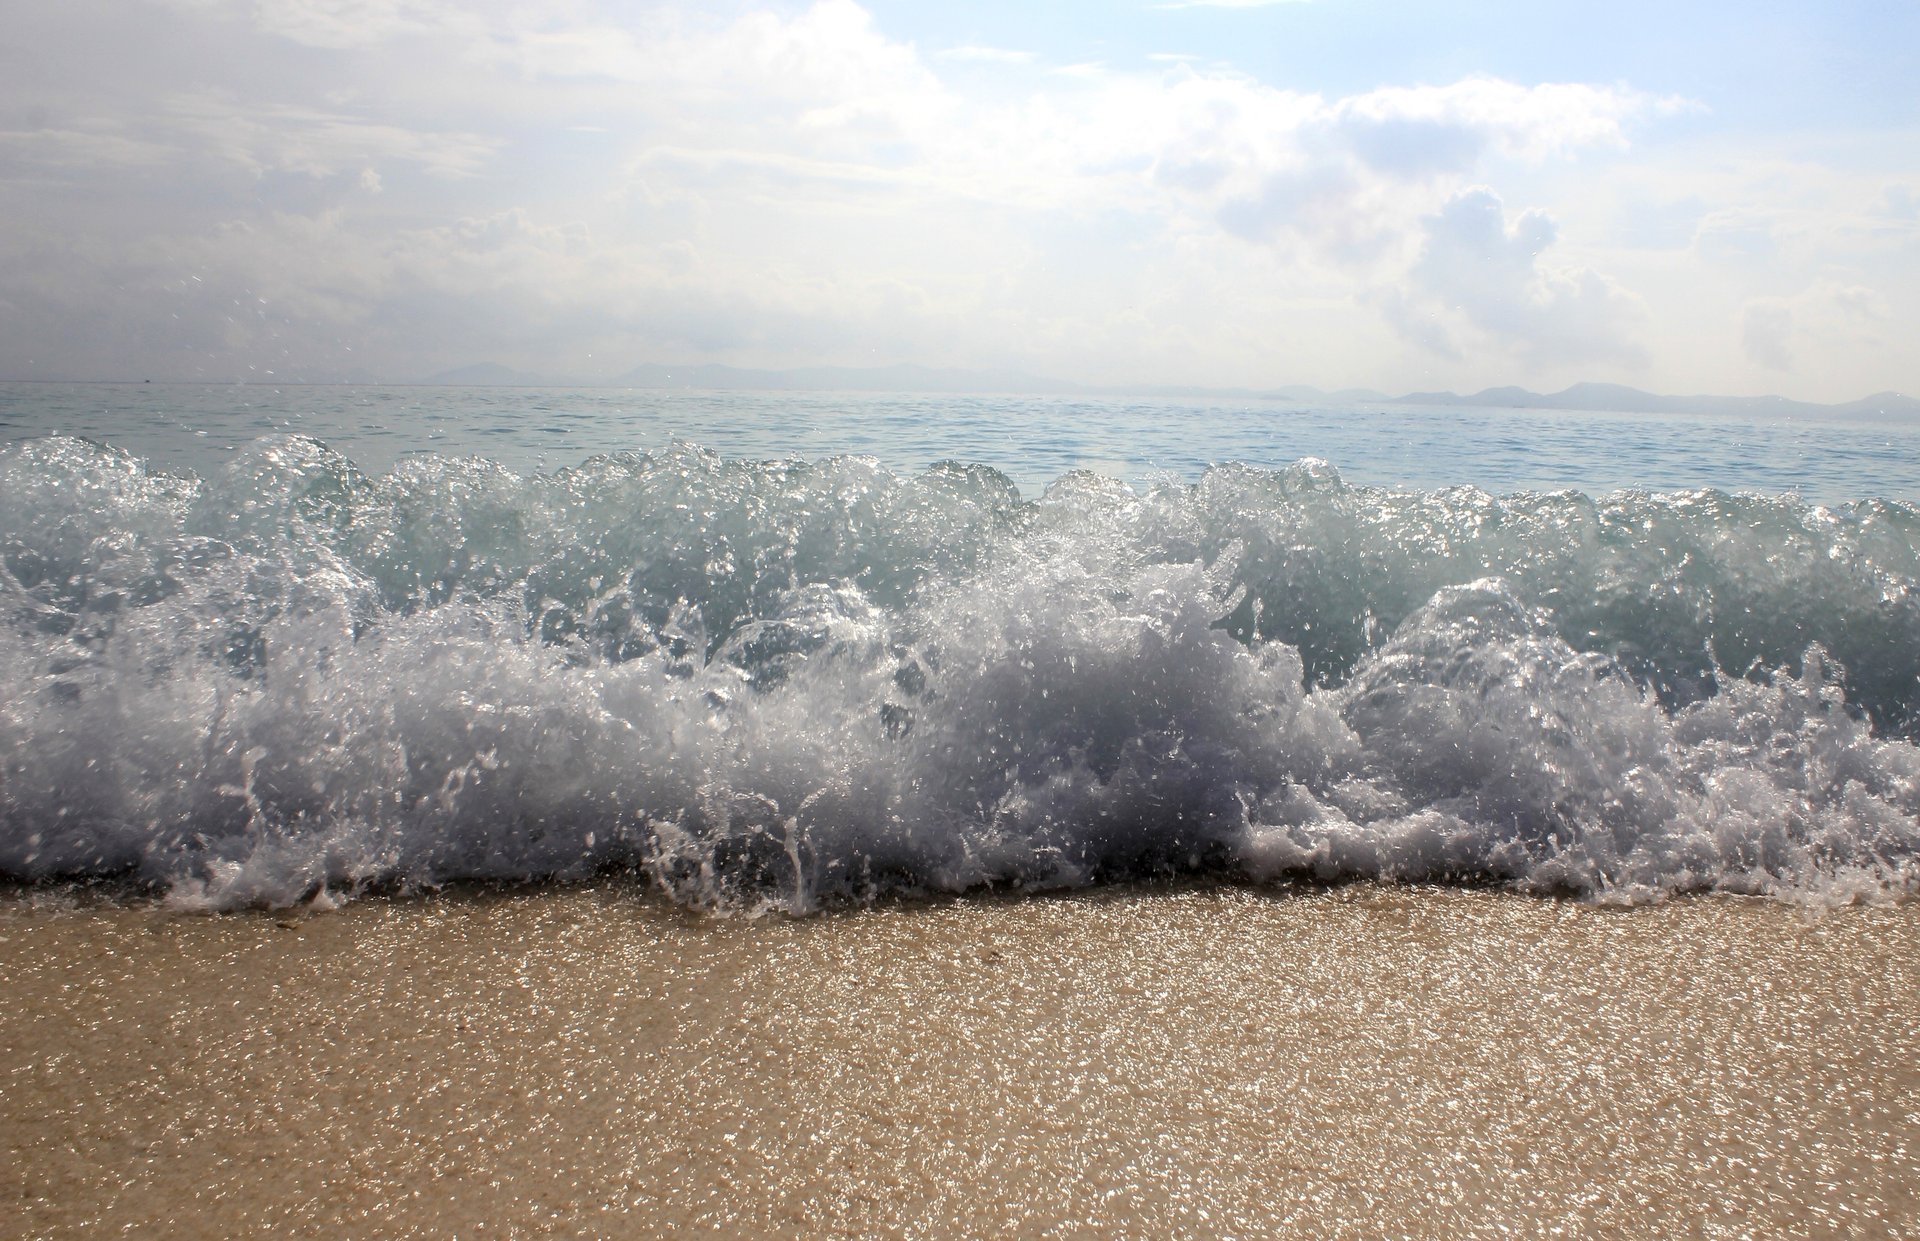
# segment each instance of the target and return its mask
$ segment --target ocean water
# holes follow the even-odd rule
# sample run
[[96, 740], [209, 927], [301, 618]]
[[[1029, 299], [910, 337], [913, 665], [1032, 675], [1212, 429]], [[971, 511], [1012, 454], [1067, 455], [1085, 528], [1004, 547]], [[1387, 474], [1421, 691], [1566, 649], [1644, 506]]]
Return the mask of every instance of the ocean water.
[[1920, 886], [1920, 431], [1897, 426], [1395, 407], [1336, 408], [971, 397], [440, 389], [0, 385], [0, 877], [129, 879], [187, 908], [330, 903], [367, 890], [632, 872], [690, 906], [799, 911], [902, 894], [1071, 887], [1150, 876], [1444, 882], [1635, 902], [1712, 889], [1811, 901], [1900, 899]]
[[979, 396], [512, 388], [0, 383], [0, 444], [58, 432], [107, 442], [162, 467], [212, 474], [259, 437], [302, 434], [333, 446], [366, 473], [383, 474], [408, 455], [482, 456], [520, 474], [576, 466], [591, 456], [692, 442], [724, 457], [754, 460], [868, 455], [898, 472], [917, 472], [944, 459], [992, 466], [1033, 499], [1069, 471], [1090, 470], [1145, 489], [1160, 481], [1194, 482], [1211, 465], [1237, 463], [1278, 468], [1307, 457], [1331, 461], [1349, 483], [1427, 489], [1472, 485], [1498, 494], [1574, 488], [1596, 496], [1627, 488], [1668, 491], [1703, 487], [1797, 495], [1809, 500], [1920, 499], [1920, 428], [1880, 421], [1813, 419], [1759, 421], [1693, 416], [1378, 405], [1316, 406], [1284, 403]]

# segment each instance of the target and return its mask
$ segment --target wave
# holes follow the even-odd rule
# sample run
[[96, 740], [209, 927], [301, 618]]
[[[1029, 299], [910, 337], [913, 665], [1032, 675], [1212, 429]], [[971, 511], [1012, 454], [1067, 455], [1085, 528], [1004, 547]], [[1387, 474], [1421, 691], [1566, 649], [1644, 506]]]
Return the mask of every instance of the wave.
[[19, 881], [125, 875], [195, 909], [328, 901], [368, 888], [635, 872], [692, 906], [807, 911], [832, 903], [996, 886], [1054, 888], [1161, 874], [1482, 883], [1623, 902], [1714, 889], [1808, 900], [1903, 898], [1920, 883], [1920, 508], [1878, 500], [1830, 508], [1726, 492], [1491, 495], [1468, 487], [1418, 493], [1350, 486], [1317, 460], [1276, 471], [1229, 465], [1143, 495], [1093, 474], [1066, 474], [1031, 502], [995, 470], [951, 463], [903, 476], [862, 458], [749, 463], [682, 446], [521, 478], [488, 461], [419, 455], [374, 478], [313, 439], [259, 440], [209, 480], [169, 474], [96, 443], [56, 436], [0, 451], [0, 875]]

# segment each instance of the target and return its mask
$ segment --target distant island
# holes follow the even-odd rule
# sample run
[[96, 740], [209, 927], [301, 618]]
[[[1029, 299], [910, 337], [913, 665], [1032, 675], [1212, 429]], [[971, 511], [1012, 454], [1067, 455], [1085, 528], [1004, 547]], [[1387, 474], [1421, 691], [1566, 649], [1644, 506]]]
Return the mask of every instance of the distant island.
[[1414, 393], [1390, 399], [1393, 404], [1545, 409], [1551, 410], [1780, 416], [1807, 415], [1902, 418], [1920, 416], [1920, 400], [1890, 390], [1840, 404], [1821, 404], [1797, 401], [1778, 396], [1737, 397], [1709, 395], [1659, 395], [1622, 385], [1590, 382], [1576, 384], [1554, 394], [1542, 394], [1516, 387], [1495, 387], [1465, 396], [1449, 392]]
[[753, 369], [714, 364], [683, 366], [648, 364], [602, 380], [540, 376], [495, 364], [480, 364], [442, 372], [418, 382], [436, 386], [614, 387], [687, 390], [990, 393], [1033, 395], [1258, 400], [1308, 404], [1360, 405], [1364, 404], [1747, 416], [1811, 416], [1901, 420], [1920, 418], [1920, 399], [1889, 391], [1838, 404], [1818, 404], [1774, 396], [1661, 395], [1618, 384], [1586, 382], [1547, 395], [1508, 385], [1463, 395], [1448, 391], [1391, 395], [1368, 389], [1324, 390], [1307, 385], [1290, 385], [1269, 389], [1085, 385], [1009, 371], [979, 371], [903, 365], [870, 368], [824, 367]]

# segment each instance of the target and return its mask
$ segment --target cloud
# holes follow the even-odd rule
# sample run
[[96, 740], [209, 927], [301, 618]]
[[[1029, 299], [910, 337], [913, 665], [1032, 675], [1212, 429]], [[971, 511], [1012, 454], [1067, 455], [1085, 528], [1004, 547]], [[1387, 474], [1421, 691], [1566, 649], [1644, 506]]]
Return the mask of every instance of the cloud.
[[[1385, 87], [1340, 101], [1333, 111], [1336, 120], [1358, 143], [1375, 145], [1385, 167], [1400, 167], [1410, 159], [1415, 169], [1426, 169], [1429, 158], [1407, 139], [1469, 135], [1509, 156], [1537, 160], [1590, 147], [1625, 148], [1627, 123], [1646, 116], [1685, 110], [1689, 102], [1676, 97], [1659, 97], [1619, 87], [1556, 83], [1527, 86], [1490, 77], [1470, 77], [1445, 86]], [[1455, 157], [1469, 157], [1479, 149], [1465, 150], [1449, 139], [1445, 144]]]
[[[1509, 221], [1500, 198], [1489, 189], [1476, 187], [1457, 194], [1425, 222], [1425, 243], [1408, 282], [1414, 295], [1391, 301], [1389, 312], [1408, 337], [1451, 358], [1460, 356], [1455, 334], [1443, 326], [1449, 320], [1499, 348], [1510, 350], [1532, 366], [1553, 367], [1595, 362], [1645, 365], [1646, 354], [1636, 335], [1645, 307], [1610, 279], [1588, 268], [1555, 269], [1542, 266], [1539, 257], [1557, 241], [1557, 225], [1545, 212], [1530, 209]], [[1416, 309], [1425, 309], [1426, 320], [1417, 319]]]
[[[851, 0], [634, 7], [601, 0], [96, 0], [95, 7], [29, 6], [15, 34], [39, 76], [0, 79], [0, 374], [34, 366], [164, 374], [167, 360], [207, 368], [353, 363], [401, 378], [493, 356], [537, 370], [613, 371], [644, 358], [1009, 365], [1106, 381], [1377, 383], [1450, 365], [1461, 383], [1507, 381], [1570, 366], [1637, 367], [1659, 341], [1667, 383], [1705, 337], [1742, 373], [1746, 302], [1832, 281], [1840, 293], [1790, 296], [1783, 355], [1804, 366], [1835, 340], [1862, 351], [1920, 313], [1910, 169], [1877, 167], [1851, 175], [1783, 156], [1765, 164], [1721, 147], [1656, 166], [1642, 148], [1685, 103], [1620, 85], [1468, 78], [1318, 94], [1191, 59], [1064, 66], [991, 40], [938, 50], [916, 48]], [[1598, 202], [1682, 203], [1660, 226], [1665, 250], [1637, 249]]]
[[1773, 372], [1793, 373], [1803, 351], [1825, 358], [1885, 345], [1882, 328], [1896, 319], [1892, 308], [1881, 291], [1862, 285], [1821, 278], [1793, 295], [1749, 298], [1740, 310], [1738, 335], [1746, 359]]
[[1741, 340], [1746, 356], [1755, 363], [1771, 370], [1784, 372], [1793, 370], [1793, 356], [1789, 343], [1793, 328], [1792, 308], [1782, 300], [1750, 301], [1742, 311]]
[[1021, 65], [1032, 64], [1038, 59], [1034, 52], [977, 45], [962, 45], [944, 49], [935, 54], [942, 60], [982, 62]]
[[1438, 86], [1386, 88], [1336, 99], [1278, 89], [1234, 75], [1177, 68], [1157, 79], [1111, 83], [1102, 112], [1124, 120], [1129, 140], [1149, 163], [1154, 178], [1238, 236], [1266, 242], [1291, 233], [1350, 258], [1368, 258], [1415, 231], [1419, 219], [1494, 160], [1540, 163], [1591, 148], [1620, 149], [1629, 123], [1668, 107], [1665, 101], [1626, 89], [1550, 84], [1528, 86], [1478, 77]]
[[165, 101], [153, 127], [172, 142], [212, 154], [255, 175], [277, 170], [324, 178], [373, 163], [406, 163], [440, 176], [471, 176], [483, 168], [501, 144], [498, 140], [470, 132], [421, 131], [328, 109], [279, 104], [260, 107], [218, 91], [178, 95]]
[[472, 10], [441, 0], [169, 0], [173, 7], [191, 12], [246, 17], [264, 32], [302, 45], [333, 50], [368, 47], [405, 37], [445, 38], [451, 29], [473, 28]]
[[163, 97], [138, 116], [88, 118], [69, 128], [0, 133], [0, 179], [23, 170], [109, 173], [116, 169], [226, 165], [257, 177], [274, 171], [326, 178], [380, 164], [408, 164], [445, 178], [475, 175], [501, 146], [500, 140], [469, 132], [419, 130], [322, 107], [250, 103], [223, 91], [206, 90]]
[[166, 145], [132, 136], [119, 124], [108, 121], [90, 121], [83, 127], [67, 129], [41, 128], [19, 131], [0, 131], [0, 179], [64, 169], [95, 169], [128, 168], [157, 165], [165, 161], [171, 153]]
[[1780, 225], [1773, 212], [1737, 207], [1716, 210], [1705, 215], [1698, 224], [1693, 239], [1693, 249], [1708, 261], [1746, 264], [1771, 258], [1778, 251], [1777, 230]]

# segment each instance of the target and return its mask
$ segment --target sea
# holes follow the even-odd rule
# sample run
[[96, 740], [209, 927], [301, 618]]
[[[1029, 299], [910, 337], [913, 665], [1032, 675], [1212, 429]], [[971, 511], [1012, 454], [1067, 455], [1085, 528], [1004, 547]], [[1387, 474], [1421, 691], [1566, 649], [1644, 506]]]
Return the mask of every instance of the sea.
[[1155, 878], [1202, 886], [1372, 881], [1507, 890], [1626, 905], [1715, 891], [1814, 904], [1898, 901], [1920, 891], [1920, 427], [1898, 423], [1265, 401], [522, 388], [0, 383], [0, 878], [16, 884], [105, 884], [188, 910], [309, 907], [477, 881], [543, 885], [620, 874], [690, 909], [803, 914], [909, 897], [1054, 892]]

